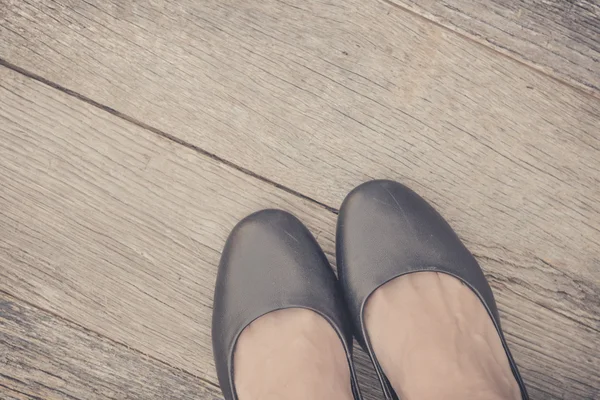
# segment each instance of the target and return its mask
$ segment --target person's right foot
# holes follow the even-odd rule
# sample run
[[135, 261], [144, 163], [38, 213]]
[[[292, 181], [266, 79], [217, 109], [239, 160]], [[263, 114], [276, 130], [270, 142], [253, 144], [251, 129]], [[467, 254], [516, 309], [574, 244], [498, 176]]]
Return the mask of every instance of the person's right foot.
[[429, 203], [407, 187], [393, 181], [379, 180], [361, 184], [347, 196], [340, 208], [336, 236], [336, 248], [339, 277], [359, 339], [368, 345], [374, 356], [374, 362], [382, 376], [383, 389], [388, 398], [395, 393], [404, 400], [455, 399], [504, 400], [528, 399], [526, 389], [502, 335], [498, 330], [499, 317], [492, 291], [478, 263], [446, 221]]
[[505, 352], [493, 322], [479, 299], [472, 290], [456, 278], [446, 274], [434, 272], [418, 272], [396, 278], [376, 290], [369, 298], [365, 308], [366, 327], [376, 357], [397, 394], [403, 400], [471, 399], [486, 400], [521, 400], [520, 389], [513, 375]]

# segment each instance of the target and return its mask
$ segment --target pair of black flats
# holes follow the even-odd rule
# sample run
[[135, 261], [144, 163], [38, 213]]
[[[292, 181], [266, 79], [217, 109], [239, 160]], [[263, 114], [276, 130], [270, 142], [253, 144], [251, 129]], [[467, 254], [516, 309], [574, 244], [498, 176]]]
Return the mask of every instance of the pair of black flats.
[[296, 218], [287, 212], [276, 210], [264, 210], [248, 216], [234, 228], [227, 241], [222, 254], [215, 291], [212, 334], [214, 355], [219, 381], [226, 400], [238, 400], [234, 384], [233, 358], [237, 340], [245, 327], [258, 318], [272, 311], [289, 308], [304, 308], [314, 311], [326, 319], [338, 334], [347, 355], [354, 399], [362, 399], [351, 358], [353, 334], [371, 357], [387, 400], [397, 398], [374, 353], [365, 327], [364, 308], [368, 298], [378, 288], [398, 276], [421, 271], [435, 271], [456, 277], [476, 293], [495, 325], [523, 399], [528, 399], [525, 387], [501, 330], [499, 317], [493, 294], [479, 265], [448, 224], [425, 200], [403, 185], [390, 181], [379, 180], [365, 183], [353, 190], [343, 202], [338, 218], [336, 251], [339, 280], [335, 276], [323, 252], [307, 228]]

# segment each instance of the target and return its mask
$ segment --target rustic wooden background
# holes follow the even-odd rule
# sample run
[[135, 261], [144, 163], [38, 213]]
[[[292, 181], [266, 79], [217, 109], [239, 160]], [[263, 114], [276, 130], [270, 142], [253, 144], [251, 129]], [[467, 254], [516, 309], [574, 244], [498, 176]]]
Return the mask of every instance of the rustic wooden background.
[[[600, 399], [600, 3], [596, 0], [416, 0], [269, 0], [253, 1], [231, 0], [0, 0], [0, 399], [221, 399], [211, 354], [210, 321], [216, 267], [227, 233], [240, 218], [260, 208], [275, 207], [292, 211], [311, 228], [334, 265], [335, 214], [345, 194], [361, 181], [388, 177], [406, 183], [433, 203], [455, 228], [482, 265], [494, 289], [508, 339], [533, 399]], [[381, 398], [369, 361], [359, 350], [355, 352], [366, 400]]]

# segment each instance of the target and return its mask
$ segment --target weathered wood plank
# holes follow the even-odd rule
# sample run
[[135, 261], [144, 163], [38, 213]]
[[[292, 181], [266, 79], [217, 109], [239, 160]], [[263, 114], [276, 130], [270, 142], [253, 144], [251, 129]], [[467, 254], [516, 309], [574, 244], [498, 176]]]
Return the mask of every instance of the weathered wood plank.
[[[0, 71], [0, 248], [0, 289], [203, 379], [216, 382], [210, 347], [210, 319], [214, 280], [220, 249], [231, 228], [240, 217], [261, 207], [278, 207], [290, 210], [308, 224], [333, 262], [335, 214], [154, 134], [3, 67]], [[597, 317], [600, 311], [597, 283], [529, 256], [518, 257], [505, 249], [468, 242], [487, 272], [496, 292], [509, 340], [532, 392], [540, 398], [590, 399], [598, 394], [600, 359], [597, 344], [600, 339]], [[378, 398], [371, 370], [362, 352], [357, 353], [367, 399]]]
[[0, 398], [35, 399], [118, 399], [222, 399], [219, 388], [186, 372], [155, 360], [66, 321], [24, 303], [4, 293], [0, 293]]
[[[334, 216], [173, 142], [162, 138], [40, 84], [24, 81], [18, 74], [2, 68], [0, 178], [3, 182], [1, 203], [3, 233], [0, 250], [2, 265], [2, 287], [8, 292], [35, 304], [54, 303], [53, 313], [66, 308], [71, 319], [82, 323], [91, 318], [100, 322], [98, 332], [129, 344], [128, 337], [137, 342], [139, 331], [147, 329], [146, 323], [159, 323], [147, 333], [155, 339], [140, 341], [144, 353], [163, 355], [168, 363], [183, 367], [206, 379], [215, 378], [212, 367], [204, 362], [211, 358], [209, 330], [213, 288], [220, 251], [228, 232], [238, 220], [248, 213], [263, 207], [282, 206], [301, 214], [314, 227], [334, 224]], [[132, 325], [131, 313], [134, 309], [137, 316]], [[92, 309], [105, 311], [89, 316]], [[23, 270], [28, 271], [29, 279], [23, 279]]]
[[[0, 289], [67, 318], [83, 326], [210, 382], [217, 383], [212, 356], [210, 334], [213, 288], [220, 251], [230, 230], [238, 220], [250, 212], [267, 207], [284, 208], [300, 216], [318, 238], [330, 257], [333, 251], [333, 232], [335, 214], [257, 180], [184, 147], [6, 69], [0, 67], [0, 268]], [[378, 398], [377, 382], [364, 354], [359, 360], [362, 385], [370, 399]]]
[[525, 1], [505, 0], [418, 0], [386, 0], [441, 24], [519, 60], [600, 97], [600, 3], [596, 0], [578, 0], [574, 1], [554, 0], [529, 0]]
[[[0, 29], [0, 55], [6, 59], [117, 110], [335, 208], [351, 188], [368, 177], [386, 177], [410, 183], [443, 211], [463, 237], [479, 246], [498, 248], [505, 258], [519, 264], [524, 257], [540, 266], [546, 262], [597, 286], [599, 281], [600, 214], [597, 200], [600, 196], [600, 101], [389, 4], [375, 1], [305, 2], [301, 7], [275, 0], [257, 2], [209, 0], [148, 3], [131, 0], [98, 2], [48, 1], [32, 2], [3, 0], [6, 6]], [[587, 314], [591, 321], [598, 323], [597, 315]]]

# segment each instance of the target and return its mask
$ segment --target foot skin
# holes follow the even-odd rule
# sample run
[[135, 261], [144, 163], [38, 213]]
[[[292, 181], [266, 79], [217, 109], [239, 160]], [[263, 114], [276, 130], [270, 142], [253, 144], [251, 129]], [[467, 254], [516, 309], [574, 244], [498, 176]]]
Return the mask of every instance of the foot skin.
[[457, 279], [449, 275], [435, 272], [420, 272], [406, 275], [392, 280], [375, 291], [368, 300], [365, 311], [366, 326], [375, 355], [397, 394], [403, 400], [462, 399], [470, 398], [484, 400], [517, 400], [521, 399], [518, 385], [511, 371], [507, 357], [491, 318], [474, 292]]
[[349, 366], [340, 338], [328, 322], [315, 312], [305, 309], [296, 308], [275, 311], [261, 317], [248, 326], [239, 337], [234, 354], [234, 381], [239, 400], [303, 400], [307, 399], [324, 400], [353, 400]]

